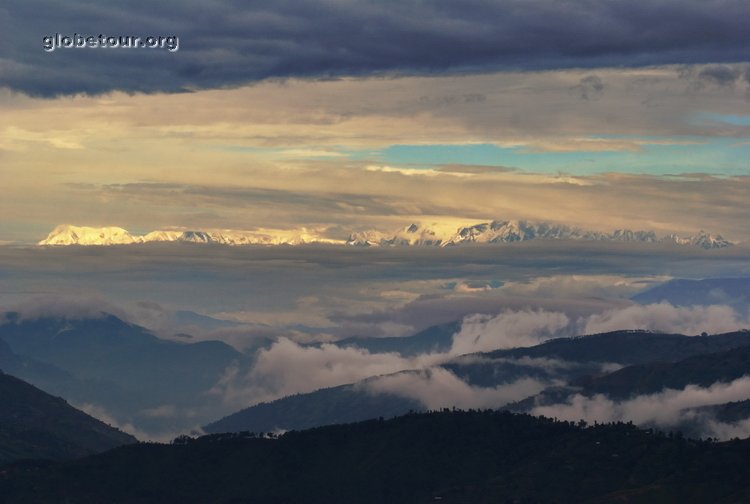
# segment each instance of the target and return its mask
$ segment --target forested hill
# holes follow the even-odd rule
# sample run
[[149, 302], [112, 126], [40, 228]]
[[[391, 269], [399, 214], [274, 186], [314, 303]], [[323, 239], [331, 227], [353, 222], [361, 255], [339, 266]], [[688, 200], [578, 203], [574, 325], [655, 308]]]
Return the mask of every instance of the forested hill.
[[7, 467], [0, 474], [0, 494], [6, 502], [109, 502], [132, 503], [156, 502], [351, 503], [412, 503], [585, 502], [707, 502], [716, 503], [747, 502], [750, 498], [750, 441], [720, 443], [687, 440], [678, 436], [653, 433], [625, 424], [585, 426], [504, 412], [473, 412], [445, 411], [437, 413], [412, 414], [390, 420], [377, 420], [291, 432], [272, 439], [247, 433], [213, 435], [168, 445], [142, 444], [127, 446], [81, 460], [44, 467], [25, 464]]
[[561, 338], [550, 340], [535, 346], [492, 351], [483, 355], [492, 358], [520, 358], [524, 357], [561, 359], [574, 362], [612, 362], [627, 365], [656, 362], [675, 362], [696, 355], [724, 351], [743, 346], [750, 345], [750, 331], [745, 330], [713, 335], [690, 336], [679, 334], [668, 334], [637, 330], [625, 330], [570, 338]]
[[[37, 458], [57, 459], [74, 458], [104, 451], [124, 444], [135, 443], [136, 439], [74, 408], [61, 398], [52, 396], [21, 380], [0, 372], [0, 464], [27, 458]], [[0, 503], [3, 500], [0, 492]]]

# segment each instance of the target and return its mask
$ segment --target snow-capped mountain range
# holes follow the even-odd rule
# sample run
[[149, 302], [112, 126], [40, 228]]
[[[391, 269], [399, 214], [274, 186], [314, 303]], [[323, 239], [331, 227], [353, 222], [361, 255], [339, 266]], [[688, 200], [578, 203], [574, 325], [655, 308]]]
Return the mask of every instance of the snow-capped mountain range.
[[535, 239], [554, 240], [574, 240], [620, 242], [666, 243], [698, 246], [705, 249], [724, 248], [734, 244], [719, 235], [713, 235], [701, 230], [697, 235], [684, 237], [673, 234], [658, 236], [652, 231], [634, 231], [627, 229], [616, 230], [611, 233], [584, 230], [579, 228], [562, 225], [514, 220], [501, 221], [496, 220], [458, 228], [453, 234], [442, 234], [430, 228], [413, 224], [391, 234], [386, 234], [375, 231], [367, 231], [352, 234], [347, 241], [348, 245], [363, 246], [424, 245], [441, 247], [471, 243], [486, 243], [493, 244], [526, 241]]
[[376, 246], [425, 246], [444, 247], [475, 243], [482, 244], [503, 244], [537, 239], [546, 240], [573, 240], [617, 242], [667, 243], [700, 247], [706, 249], [724, 248], [734, 244], [720, 236], [701, 231], [696, 235], [683, 237], [673, 234], [658, 236], [652, 231], [636, 231], [622, 229], [611, 232], [590, 231], [563, 225], [513, 220], [501, 221], [496, 220], [452, 229], [438, 226], [425, 226], [413, 224], [390, 233], [372, 230], [352, 233], [347, 240], [338, 240], [325, 237], [322, 230], [311, 229], [281, 230], [264, 229], [252, 231], [224, 230], [158, 230], [142, 235], [133, 235], [121, 227], [89, 227], [62, 225], [55, 228], [39, 245], [121, 245], [154, 242], [182, 242], [230, 245], [298, 245], [319, 243], [369, 247]]
[[226, 230], [159, 230], [150, 232], [144, 235], [134, 235], [121, 227], [91, 227], [67, 225], [59, 225], [45, 239], [40, 241], [37, 245], [124, 245], [154, 242], [187, 242], [194, 243], [232, 245], [298, 245], [310, 243], [328, 243], [343, 244], [344, 240], [332, 240], [322, 237], [318, 231], [304, 228], [295, 230], [267, 230], [263, 229], [254, 231]]

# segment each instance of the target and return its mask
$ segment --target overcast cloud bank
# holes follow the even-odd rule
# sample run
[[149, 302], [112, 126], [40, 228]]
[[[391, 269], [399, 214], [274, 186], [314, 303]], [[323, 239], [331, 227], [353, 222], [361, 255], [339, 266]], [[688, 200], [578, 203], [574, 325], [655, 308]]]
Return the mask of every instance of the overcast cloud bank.
[[[489, 2], [484, 0], [435, 2], [350, 0], [332, 3], [306, 1], [265, 3], [224, 0], [203, 4], [168, 1], [157, 6], [150, 2], [130, 2], [126, 7], [101, 9], [98, 3], [88, 0], [73, 5], [47, 0], [11, 0], [0, 13], [2, 71], [0, 84], [29, 94], [49, 96], [84, 92], [101, 93], [117, 89], [129, 92], [175, 92], [240, 85], [265, 79], [297, 77], [322, 79], [346, 76], [399, 75], [476, 72], [509, 69], [549, 69], [612, 66], [639, 66], [661, 64], [749, 61], [750, 52], [745, 21], [750, 15], [750, 7], [743, 1], [664, 0], [649, 2], [577, 0], [563, 3], [547, 0]], [[75, 49], [44, 52], [41, 38], [58, 33], [131, 34], [137, 25], [143, 36], [159, 34], [180, 36], [179, 52]], [[587, 79], [576, 92], [582, 99], [595, 99], [605, 88], [597, 79]], [[722, 83], [732, 76], [714, 74]], [[85, 70], [94, 65], [100, 70], [94, 73]]]

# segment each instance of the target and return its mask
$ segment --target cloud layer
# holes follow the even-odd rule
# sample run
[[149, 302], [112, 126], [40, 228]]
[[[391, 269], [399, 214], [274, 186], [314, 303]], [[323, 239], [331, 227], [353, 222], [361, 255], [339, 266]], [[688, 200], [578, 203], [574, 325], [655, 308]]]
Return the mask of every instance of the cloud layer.
[[[91, 0], [71, 4], [44, 0], [11, 0], [0, 12], [1, 84], [33, 95], [100, 93], [118, 89], [130, 92], [178, 91], [239, 85], [269, 78], [327, 78], [345, 76], [424, 74], [516, 69], [554, 69], [574, 67], [639, 66], [656, 64], [749, 61], [750, 53], [745, 21], [750, 15], [750, 7], [743, 1], [662, 0], [654, 2], [576, 0], [562, 3], [549, 0], [491, 2], [486, 0], [432, 2], [353, 0], [326, 2], [306, 0], [267, 3], [218, 0], [205, 4], [173, 0], [156, 4], [143, 1], [105, 8]], [[175, 35], [180, 37], [180, 51], [73, 49], [45, 53], [42, 49], [42, 36], [72, 33], [127, 35]], [[600, 89], [595, 80], [582, 83], [581, 97], [594, 98]], [[143, 33], [132, 33], [134, 25]]]
[[508, 348], [533, 346], [560, 333], [570, 325], [570, 319], [564, 313], [542, 311], [513, 311], [509, 310], [495, 316], [475, 315], [464, 318], [460, 331], [454, 335], [451, 351], [454, 355], [460, 355], [475, 352]]
[[[530, 378], [492, 388], [471, 386], [449, 371], [435, 366], [465, 354], [536, 345], [552, 338], [626, 329], [644, 329], [670, 333], [700, 334], [703, 330], [714, 333], [750, 328], [750, 321], [740, 318], [731, 308], [723, 306], [676, 308], [666, 303], [618, 308], [572, 320], [566, 313], [540, 310], [506, 310], [496, 315], [473, 315], [464, 318], [460, 330], [454, 334], [452, 347], [446, 353], [424, 353], [412, 358], [405, 358], [395, 353], [373, 353], [354, 347], [341, 348], [332, 344], [324, 344], [318, 347], [303, 346], [287, 338], [281, 338], [269, 348], [258, 350], [254, 367], [245, 374], [232, 367], [214, 390], [225, 402], [240, 407], [285, 396], [377, 377], [362, 386], [372, 393], [390, 393], [421, 401], [427, 408], [450, 407], [496, 407], [534, 395], [553, 383]], [[610, 404], [600, 407], [598, 398], [588, 407], [589, 398], [574, 399], [570, 407], [571, 414], [585, 414], [587, 419], [602, 408], [608, 411], [614, 407]], [[543, 369], [566, 364], [562, 363], [526, 359], [517, 363]], [[641, 419], [626, 404], [622, 418]], [[663, 399], [649, 399], [651, 406]], [[680, 399], [677, 403], [684, 409], [686, 403]], [[699, 401], [690, 407], [706, 405]]]
[[[479, 386], [440, 366], [468, 353], [535, 345], [551, 338], [630, 328], [697, 334], [703, 331], [714, 333], [750, 327], [750, 322], [725, 305], [676, 307], [665, 302], [651, 305], [615, 305], [593, 311], [574, 305], [557, 305], [559, 310], [504, 307], [499, 313], [467, 315], [453, 338], [453, 345], [446, 352], [424, 353], [408, 358], [395, 353], [374, 353], [354, 347], [341, 348], [331, 342], [308, 346], [307, 341], [335, 338], [345, 328], [335, 327], [295, 334], [283, 325], [270, 325], [262, 328], [266, 345], [248, 350], [253, 356], [253, 365], [247, 368], [231, 365], [206, 396], [200, 399], [191, 413], [168, 404], [137, 413], [141, 419], [165, 422], [190, 414], [204, 418], [293, 394], [310, 392], [322, 388], [359, 382], [364, 391], [377, 394], [393, 394], [419, 401], [427, 408], [457, 407], [468, 408], [497, 407], [535, 395], [547, 387], [560, 384], [570, 363], [543, 359], [525, 359], [490, 362], [476, 356], [458, 358], [458, 369], [469, 364], [499, 365], [493, 373], [494, 386]], [[746, 424], [723, 424], [695, 408], [747, 398], [750, 391], [750, 381], [746, 378], [727, 384], [716, 384], [706, 389], [693, 386], [678, 391], [672, 390], [619, 402], [601, 396], [587, 397], [575, 395], [567, 403], [537, 407], [533, 413], [575, 420], [583, 418], [589, 421], [633, 420], [639, 423], [672, 426], [684, 421], [700, 425], [705, 435], [724, 437], [750, 431]], [[135, 309], [124, 310], [101, 299], [46, 299], [29, 300], [14, 307], [26, 318], [46, 316], [92, 317], [107, 311], [134, 318], [148, 312], [147, 320], [155, 320], [161, 330], [169, 332], [170, 309], [151, 303], [137, 303]], [[525, 283], [510, 282], [512, 296], [524, 291], [540, 296], [539, 289], [557, 287], [551, 294], [553, 299], [568, 290], [576, 294], [582, 287], [601, 293], [602, 282], [614, 280], [608, 277], [581, 278], [581, 284], [556, 278]], [[200, 338], [222, 337], [241, 347], [250, 347], [253, 340], [259, 336], [257, 326], [241, 325], [204, 334]], [[144, 437], [173, 436], [169, 429], [155, 431], [153, 426], [121, 419], [120, 424]], [[87, 410], [104, 418], [107, 412], [90, 403]], [[501, 371], [504, 366], [524, 368], [519, 375], [517, 371]], [[634, 287], [620, 285], [610, 292], [628, 291]], [[204, 324], [221, 322], [204, 318]], [[614, 369], [605, 365], [603, 371]]]
[[744, 400], [750, 398], [750, 377], [745, 376], [728, 383], [716, 383], [706, 388], [691, 384], [680, 390], [667, 389], [655, 394], [637, 396], [627, 400], [618, 402], [599, 394], [589, 397], [576, 394], [567, 403], [534, 407], [531, 414], [575, 421], [582, 419], [592, 423], [597, 422], [631, 421], [639, 425], [654, 425], [664, 428], [671, 428], [686, 422], [696, 422], [702, 427], [702, 435], [724, 439], [737, 436], [745, 437], [750, 435], [750, 419], [730, 424], [718, 421], [707, 414], [696, 410], [696, 408]]
[[746, 64], [537, 72], [509, 72], [455, 77], [431, 76], [363, 80], [266, 82], [247, 87], [177, 94], [84, 96], [52, 100], [36, 99], [0, 90], [0, 151], [6, 183], [0, 189], [0, 240], [40, 241], [57, 224], [121, 226], [135, 233], [174, 226], [220, 229], [322, 229], [333, 238], [344, 239], [353, 231], [372, 229], [390, 232], [415, 222], [453, 227], [494, 219], [516, 218], [565, 224], [608, 232], [620, 228], [644, 228], [661, 233], [696, 234], [701, 228], [739, 242], [749, 237], [747, 191], [748, 126], [739, 115], [747, 106]]
[[621, 306], [573, 318], [564, 313], [544, 310], [508, 310], [496, 315], [472, 315], [464, 318], [461, 328], [454, 336], [451, 354], [456, 355], [506, 348], [533, 346], [552, 338], [596, 334], [624, 330], [645, 330], [664, 333], [681, 334], [692, 336], [703, 333], [716, 334], [746, 329], [750, 329], [750, 319], [736, 312], [732, 307], [723, 305], [676, 307], [666, 302], [656, 304]]
[[438, 409], [448, 407], [455, 407], [464, 409], [475, 408], [498, 408], [510, 402], [520, 400], [538, 393], [551, 384], [550, 383], [531, 378], [522, 378], [513, 382], [500, 384], [495, 387], [482, 387], [470, 385], [446, 369], [440, 368], [432, 368], [414, 372], [405, 372], [376, 378], [359, 385], [372, 394], [391, 394], [417, 400], [429, 409]]
[[680, 307], [673, 306], [666, 302], [641, 306], [634, 306], [618, 309], [609, 310], [602, 313], [592, 315], [583, 321], [581, 325], [584, 334], [592, 334], [625, 329], [638, 329], [694, 335], [704, 332], [714, 333], [721, 333], [750, 328], [750, 321], [745, 317], [740, 315], [729, 306], [723, 305]]
[[246, 374], [235, 368], [228, 369], [225, 375], [212, 391], [214, 395], [221, 397], [224, 402], [238, 408], [298, 393], [311, 392], [318, 389], [357, 382], [373, 376], [388, 374], [408, 369], [422, 368], [446, 359], [448, 355], [422, 355], [408, 360], [394, 353], [372, 354], [364, 350], [353, 348], [341, 348], [327, 343], [319, 347], [305, 347], [285, 338], [282, 338], [271, 347], [257, 351], [255, 363], [251, 370]]

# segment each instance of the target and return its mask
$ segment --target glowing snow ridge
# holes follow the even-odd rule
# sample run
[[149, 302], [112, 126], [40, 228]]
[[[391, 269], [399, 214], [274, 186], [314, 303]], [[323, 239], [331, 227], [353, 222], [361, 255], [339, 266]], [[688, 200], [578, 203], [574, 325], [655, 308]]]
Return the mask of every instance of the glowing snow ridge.
[[138, 238], [134, 237], [125, 229], [118, 227], [102, 227], [98, 228], [90, 227], [83, 227], [67, 225], [59, 225], [48, 236], [45, 240], [40, 241], [38, 245], [109, 245], [128, 244], [139, 243]]
[[498, 244], [525, 241], [536, 239], [577, 240], [617, 242], [667, 243], [697, 246], [707, 249], [724, 248], [734, 244], [720, 236], [701, 231], [695, 236], [681, 237], [673, 234], [659, 237], [652, 231], [636, 231], [622, 229], [609, 233], [589, 231], [563, 225], [512, 220], [506, 221], [495, 221], [458, 228], [455, 232], [449, 233], [413, 224], [394, 233], [388, 234], [375, 231], [366, 231], [352, 234], [347, 241], [347, 245], [364, 246], [376, 246], [417, 245], [442, 247], [472, 243]]
[[268, 229], [259, 229], [251, 231], [231, 230], [156, 230], [143, 235], [133, 235], [121, 227], [87, 227], [67, 225], [59, 225], [43, 240], [37, 245], [87, 245], [126, 245], [153, 242], [184, 242], [206, 244], [237, 245], [284, 245], [329, 244], [370, 247], [375, 246], [425, 246], [442, 247], [469, 244], [501, 244], [533, 240], [567, 240], [616, 242], [662, 243], [693, 246], [709, 249], [725, 248], [734, 244], [721, 236], [700, 231], [697, 235], [684, 237], [673, 235], [658, 236], [652, 231], [635, 231], [622, 229], [607, 233], [554, 224], [511, 220], [486, 222], [458, 228], [435, 225], [427, 226], [412, 224], [389, 234], [374, 230], [352, 233], [347, 240], [336, 240], [324, 236], [325, 229], [310, 229], [304, 228], [288, 230]]
[[67, 225], [59, 225], [45, 239], [40, 241], [38, 245], [52, 245], [56, 246], [75, 245], [97, 246], [138, 244], [152, 242], [185, 242], [209, 244], [236, 245], [299, 245], [311, 243], [320, 243], [343, 244], [344, 240], [333, 240], [322, 237], [318, 231], [304, 228], [293, 230], [273, 230], [261, 229], [253, 231], [223, 230], [161, 230], [153, 231], [144, 235], [133, 235], [123, 228], [117, 227], [90, 227]]

